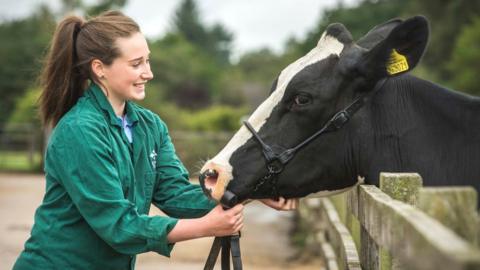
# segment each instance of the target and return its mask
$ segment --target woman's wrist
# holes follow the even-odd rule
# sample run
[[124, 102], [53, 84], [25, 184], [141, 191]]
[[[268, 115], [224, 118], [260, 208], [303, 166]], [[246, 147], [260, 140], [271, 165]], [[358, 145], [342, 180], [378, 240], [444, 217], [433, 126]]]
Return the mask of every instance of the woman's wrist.
[[182, 241], [194, 239], [209, 236], [209, 232], [208, 227], [203, 220], [203, 216], [202, 218], [192, 219], [180, 219], [175, 226], [170, 232], [167, 236], [168, 243], [174, 243]]

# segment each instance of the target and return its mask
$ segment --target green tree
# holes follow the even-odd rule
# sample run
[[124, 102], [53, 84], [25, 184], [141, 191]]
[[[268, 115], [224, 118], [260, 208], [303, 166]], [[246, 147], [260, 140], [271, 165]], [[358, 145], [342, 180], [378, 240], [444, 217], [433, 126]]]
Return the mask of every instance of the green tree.
[[452, 80], [453, 87], [472, 94], [480, 95], [479, 75], [480, 67], [480, 51], [478, 48], [478, 44], [480, 44], [480, 16], [477, 16], [473, 21], [473, 22], [464, 28], [458, 38], [453, 50], [451, 63], [448, 67], [451, 73], [455, 75]]
[[123, 7], [129, 1], [125, 0], [99, 0], [92, 4], [87, 4], [82, 0], [62, 0], [63, 7], [62, 8], [62, 14], [64, 14], [75, 11], [75, 10], [79, 10], [86, 14], [90, 16], [94, 16], [111, 9], [119, 9]]
[[40, 95], [41, 89], [37, 87], [33, 88], [28, 88], [23, 96], [17, 99], [15, 104], [15, 108], [8, 120], [7, 125], [12, 125], [20, 123], [29, 123], [34, 124], [36, 127], [40, 127], [40, 120], [38, 112], [37, 101]]
[[[302, 54], [298, 49], [298, 42], [291, 38], [286, 44], [286, 47], [283, 54], [276, 54], [267, 48], [264, 48], [253, 50], [242, 55], [238, 62], [230, 72], [231, 73], [238, 72], [237, 80], [232, 80], [235, 82], [234, 86], [237, 90], [235, 91], [243, 93], [248, 107], [253, 108], [257, 107], [269, 94], [271, 90], [273, 82], [284, 68], [294, 61], [299, 58]], [[231, 87], [231, 82], [228, 87]]]
[[173, 31], [182, 35], [190, 42], [204, 51], [214, 58], [217, 63], [221, 65], [228, 65], [231, 51], [231, 45], [233, 38], [233, 34], [231, 33], [220, 24], [216, 24], [211, 27], [205, 26], [201, 20], [197, 6], [194, 0], [183, 0], [176, 11], [173, 20]]
[[86, 6], [86, 11], [88, 15], [93, 16], [101, 13], [107, 10], [114, 9], [119, 9], [125, 6], [128, 1], [126, 0], [100, 0], [95, 4]]
[[211, 105], [219, 91], [218, 80], [221, 71], [218, 65], [203, 51], [189, 42], [181, 35], [170, 33], [163, 38], [151, 44], [150, 48], [151, 52], [151, 56], [150, 60], [154, 79], [151, 84], [151, 89], [162, 89], [161, 93], [155, 93], [157, 101], [172, 101], [180, 107], [192, 109], [199, 109]]
[[345, 25], [345, 26], [351, 33], [355, 41], [368, 32], [374, 26], [396, 17], [401, 17], [406, 11], [410, 1], [398, 0], [362, 0], [357, 5], [350, 7], [345, 7], [341, 1], [336, 7], [324, 10], [319, 20], [314, 29], [309, 32], [305, 41], [300, 43], [300, 48], [303, 53], [306, 53], [316, 46], [317, 42], [328, 25], [332, 23], [339, 22]]
[[9, 117], [14, 108], [17, 98], [21, 97], [30, 86], [35, 83], [41, 65], [41, 61], [46, 52], [46, 48], [54, 28], [55, 22], [54, 16], [47, 8], [43, 7], [30, 17], [24, 19], [6, 22], [0, 25], [0, 66], [0, 94], [2, 97], [0, 100], [0, 123], [4, 123]]
[[433, 71], [444, 80], [448, 80], [453, 79], [454, 73], [448, 67], [450, 60], [454, 57], [452, 54], [455, 45], [463, 28], [472, 23], [473, 18], [480, 15], [480, 1], [476, 0], [445, 0], [441, 1], [435, 0], [424, 0], [422, 1], [411, 1], [409, 11], [410, 13], [421, 14], [425, 15], [430, 21], [431, 34], [429, 40], [429, 46], [423, 61], [431, 71]]

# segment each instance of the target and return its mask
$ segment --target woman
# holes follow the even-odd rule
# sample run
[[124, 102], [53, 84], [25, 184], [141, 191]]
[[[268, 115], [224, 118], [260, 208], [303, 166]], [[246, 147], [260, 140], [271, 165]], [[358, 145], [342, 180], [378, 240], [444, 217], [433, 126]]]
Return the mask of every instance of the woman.
[[[134, 269], [136, 254], [152, 251], [169, 256], [175, 242], [207, 236], [222, 236], [237, 233], [243, 227], [243, 205], [238, 205], [227, 211], [206, 199], [199, 186], [188, 183], [188, 174], [176, 155], [165, 125], [157, 115], [131, 102], [144, 99], [146, 83], [153, 78], [149, 63], [149, 51], [147, 43], [136, 23], [119, 12], [109, 11], [87, 21], [73, 15], [62, 20], [57, 27], [42, 75], [41, 113], [44, 123], [54, 127], [47, 149], [45, 162], [46, 192], [41, 206], [37, 209], [31, 235], [13, 269]], [[276, 209], [290, 209], [296, 207], [296, 200], [281, 200], [276, 202], [267, 199], [264, 203]], [[147, 216], [152, 203], [170, 217]]]

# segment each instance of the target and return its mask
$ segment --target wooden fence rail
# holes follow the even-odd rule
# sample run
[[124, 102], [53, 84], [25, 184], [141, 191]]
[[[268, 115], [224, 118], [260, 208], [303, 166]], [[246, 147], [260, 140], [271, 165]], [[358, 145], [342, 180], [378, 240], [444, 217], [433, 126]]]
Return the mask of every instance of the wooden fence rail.
[[[301, 211], [311, 226], [322, 255], [325, 259], [327, 268], [331, 270], [340, 269], [362, 269], [367, 270], [386, 269], [404, 270], [426, 269], [471, 270], [480, 268], [480, 250], [474, 245], [478, 245], [479, 220], [477, 210], [477, 196], [475, 190], [468, 188], [422, 188], [421, 177], [417, 174], [392, 174], [382, 173], [380, 188], [369, 185], [361, 185], [351, 190], [347, 194], [333, 199], [322, 198], [306, 199], [304, 207], [309, 211]], [[452, 216], [451, 211], [461, 212], [463, 214], [456, 213]]]

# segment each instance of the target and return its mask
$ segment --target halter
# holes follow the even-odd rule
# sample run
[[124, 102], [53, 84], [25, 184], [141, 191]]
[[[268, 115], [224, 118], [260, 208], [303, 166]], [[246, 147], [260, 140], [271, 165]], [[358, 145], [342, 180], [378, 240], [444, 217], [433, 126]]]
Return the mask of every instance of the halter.
[[[274, 199], [279, 197], [277, 182], [278, 176], [282, 171], [287, 163], [293, 158], [297, 151], [321, 135], [326, 133], [335, 131], [343, 127], [368, 100], [373, 95], [382, 88], [387, 79], [384, 78], [377, 82], [373, 90], [356, 98], [352, 103], [342, 110], [338, 112], [319, 130], [296, 146], [285, 150], [279, 153], [263, 141], [255, 130], [247, 120], [243, 122], [246, 127], [252, 134], [260, 145], [266, 161], [267, 169], [267, 173], [254, 188], [254, 192], [267, 183], [272, 185], [272, 192]], [[232, 258], [234, 270], [242, 270], [242, 264], [239, 243], [240, 234], [236, 235], [215, 238], [205, 265], [204, 270], [212, 270], [214, 266], [220, 251], [222, 251], [221, 262], [222, 270], [230, 270], [230, 254]], [[237, 196], [227, 189], [219, 202], [226, 208], [230, 208], [238, 203]], [[208, 170], [200, 174], [199, 180], [203, 190], [207, 196], [212, 196], [205, 187], [205, 179], [210, 176], [217, 177], [218, 173], [213, 170]]]
[[283, 170], [286, 165], [302, 147], [308, 144], [321, 135], [330, 132], [336, 131], [343, 127], [366, 102], [377, 92], [381, 89], [387, 80], [387, 78], [383, 78], [377, 82], [373, 90], [358, 97], [355, 100], [342, 110], [338, 112], [328, 121], [324, 124], [322, 128], [306, 139], [294, 147], [281, 151], [282, 152], [276, 151], [262, 140], [258, 134], [248, 121], [242, 121], [245, 126], [252, 134], [258, 143], [262, 148], [263, 155], [266, 161], [267, 173], [257, 184], [254, 189], [254, 193], [262, 186], [268, 182], [272, 187], [272, 192], [274, 199], [279, 197], [277, 184], [278, 176]]

